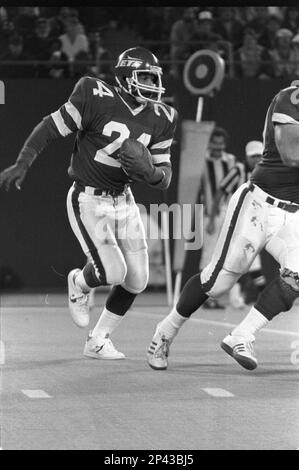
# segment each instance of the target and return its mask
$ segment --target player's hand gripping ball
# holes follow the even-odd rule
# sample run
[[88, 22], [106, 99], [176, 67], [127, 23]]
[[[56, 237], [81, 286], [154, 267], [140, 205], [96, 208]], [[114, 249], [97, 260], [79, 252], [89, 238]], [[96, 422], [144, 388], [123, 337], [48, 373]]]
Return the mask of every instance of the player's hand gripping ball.
[[142, 143], [136, 140], [131, 138], [126, 138], [123, 142], [120, 149], [119, 156], [119, 161], [123, 170], [132, 180], [139, 181], [149, 181], [155, 170], [155, 168], [153, 164], [151, 154], [149, 151]]

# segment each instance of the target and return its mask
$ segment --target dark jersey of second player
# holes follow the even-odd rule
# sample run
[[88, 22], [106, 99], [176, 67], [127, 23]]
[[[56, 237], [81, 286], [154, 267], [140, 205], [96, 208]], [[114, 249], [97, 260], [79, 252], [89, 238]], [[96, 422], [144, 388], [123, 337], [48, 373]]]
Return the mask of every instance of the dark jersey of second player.
[[148, 103], [134, 109], [124, 100], [117, 89], [98, 79], [90, 77], [83, 77], [77, 83], [68, 101], [55, 112], [51, 116], [60, 135], [65, 136], [73, 132], [77, 132], [69, 172], [72, 179], [88, 186], [104, 189], [122, 190], [130, 181], [117, 159], [121, 143], [128, 137], [139, 140], [150, 150], [155, 166], [164, 163], [170, 164], [170, 148], [173, 140], [177, 119], [177, 113], [175, 109], [165, 104], [156, 104]]
[[[272, 196], [277, 198], [290, 201], [299, 204], [299, 168], [289, 167], [284, 164], [275, 143], [274, 128], [275, 124], [292, 124], [299, 125], [299, 89], [296, 87], [289, 87], [282, 90], [275, 96], [270, 105], [266, 117], [264, 131], [264, 149], [262, 159], [256, 166], [251, 177], [251, 181]], [[298, 161], [299, 159], [299, 148], [298, 150]]]

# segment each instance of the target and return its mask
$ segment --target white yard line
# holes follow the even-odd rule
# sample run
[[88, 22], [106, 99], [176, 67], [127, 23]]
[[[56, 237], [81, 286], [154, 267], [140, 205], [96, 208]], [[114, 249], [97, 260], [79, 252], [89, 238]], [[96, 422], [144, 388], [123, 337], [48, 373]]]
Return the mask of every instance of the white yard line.
[[21, 390], [23, 394], [30, 398], [50, 398], [52, 397], [43, 390], [39, 389], [32, 389], [30, 390]]
[[208, 394], [214, 397], [222, 397], [220, 398], [234, 397], [235, 395], [228, 391], [224, 389], [220, 388], [202, 388], [202, 390], [206, 392]]

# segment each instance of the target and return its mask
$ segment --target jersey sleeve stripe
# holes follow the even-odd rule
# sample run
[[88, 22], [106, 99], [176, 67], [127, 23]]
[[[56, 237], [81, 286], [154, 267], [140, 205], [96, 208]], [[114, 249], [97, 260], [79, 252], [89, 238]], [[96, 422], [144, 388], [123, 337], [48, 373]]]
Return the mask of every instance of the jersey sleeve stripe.
[[156, 154], [152, 155], [153, 163], [155, 164], [165, 162], [170, 162], [170, 154], [163, 154], [155, 155]]
[[72, 132], [65, 123], [63, 118], [59, 110], [56, 110], [58, 111], [52, 113], [51, 116], [60, 134], [64, 137], [72, 133]]
[[162, 141], [151, 146], [151, 150], [156, 149], [164, 149], [170, 147], [173, 141], [173, 139], [167, 139], [169, 140]]
[[121, 164], [115, 159], [109, 156], [104, 152], [100, 150], [98, 150], [95, 157], [95, 160], [105, 165], [111, 166], [119, 168], [121, 167]]
[[223, 186], [222, 189], [226, 194], [230, 194], [237, 185], [239, 186], [239, 178], [236, 174], [236, 177], [226, 184], [224, 188]]
[[73, 120], [76, 124], [78, 129], [82, 130], [82, 118], [80, 113], [76, 107], [69, 101], [65, 103], [65, 109], [70, 116], [71, 116]]
[[283, 113], [279, 113], [275, 112], [272, 116], [272, 122], [275, 122], [283, 124], [299, 124], [299, 121], [295, 120], [295, 119], [288, 115]]
[[230, 188], [233, 188], [240, 178], [240, 171], [238, 167], [233, 167], [223, 179], [220, 183], [219, 186], [223, 191], [228, 192], [230, 191]]

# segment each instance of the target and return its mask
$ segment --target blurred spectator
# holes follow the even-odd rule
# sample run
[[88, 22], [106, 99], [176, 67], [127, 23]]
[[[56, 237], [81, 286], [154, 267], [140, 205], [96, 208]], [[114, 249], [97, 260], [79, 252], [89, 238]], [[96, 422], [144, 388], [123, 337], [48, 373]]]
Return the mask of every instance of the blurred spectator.
[[[76, 4], [76, 8], [78, 12], [78, 16], [81, 22], [85, 27], [88, 32], [93, 31], [102, 27], [108, 23], [109, 19], [108, 15], [107, 8], [103, 7], [88, 7], [84, 6], [80, 7]], [[136, 21], [136, 15], [132, 14], [131, 19], [133, 22]], [[128, 10], [131, 10], [131, 7], [127, 7]], [[123, 10], [120, 7], [119, 10]]]
[[[42, 61], [45, 61], [49, 59], [51, 54], [51, 48], [54, 38], [50, 36], [51, 30], [49, 20], [45, 18], [37, 18], [35, 28], [33, 33], [24, 43], [24, 51], [28, 57]], [[39, 64], [36, 66], [37, 70], [37, 77], [48, 77], [48, 68], [46, 64]]]
[[188, 47], [188, 43], [191, 39], [195, 32], [198, 26], [197, 13], [197, 8], [193, 7], [189, 7], [184, 10], [182, 18], [174, 22], [171, 28], [170, 37], [171, 44], [170, 49], [170, 55], [172, 63], [171, 72], [174, 76], [179, 76], [182, 69], [183, 65], [174, 63], [177, 61], [184, 60], [188, 58], [189, 54]]
[[8, 47], [8, 51], [1, 57], [1, 61], [12, 61], [16, 63], [8, 64], [0, 63], [0, 76], [4, 78], [27, 78], [35, 76], [35, 70], [33, 66], [28, 64], [22, 63], [18, 65], [17, 62], [22, 61], [28, 60], [28, 56], [25, 55], [23, 51], [23, 38], [16, 33], [10, 37]]
[[219, 19], [215, 23], [214, 31], [222, 36], [223, 39], [232, 43], [234, 49], [238, 49], [242, 43], [243, 29], [243, 25], [240, 21], [236, 19], [236, 11], [235, 7], [221, 7], [218, 9], [219, 15]]
[[242, 78], [270, 78], [273, 73], [270, 62], [271, 58], [265, 48], [258, 43], [256, 33], [250, 29], [245, 29], [243, 37], [243, 44], [238, 50], [235, 55], [235, 72], [237, 77]]
[[0, 21], [6, 21], [8, 18], [8, 14], [6, 8], [3, 6], [1, 6], [0, 9]]
[[52, 42], [51, 50], [48, 67], [48, 76], [51, 78], [68, 78], [70, 75], [69, 71], [68, 58], [61, 50], [61, 42], [58, 38]]
[[16, 31], [22, 36], [25, 41], [32, 33], [35, 27], [36, 20], [39, 15], [39, 8], [32, 6], [28, 6], [26, 7], [19, 7], [19, 14], [15, 17], [14, 22]]
[[87, 75], [89, 70], [89, 63], [91, 60], [91, 56], [89, 52], [81, 51], [76, 54], [74, 61], [71, 65], [70, 72], [72, 78], [79, 78], [84, 75]]
[[[203, 228], [204, 232], [202, 250], [201, 248], [200, 269], [207, 265], [213, 251], [223, 223], [227, 205], [224, 201], [219, 212], [214, 220], [214, 230], [209, 231], [209, 217], [213, 208], [213, 202], [220, 183], [224, 177], [228, 174], [229, 170], [235, 165], [236, 160], [235, 156], [227, 152], [227, 148], [229, 137], [227, 131], [223, 128], [216, 126], [211, 134], [207, 151], [206, 151], [204, 168], [200, 178], [199, 193], [199, 199], [201, 204], [203, 204], [204, 212]], [[224, 308], [215, 299], [210, 299], [204, 304], [204, 308]]]
[[212, 13], [209, 11], [201, 11], [198, 15], [198, 26], [196, 30], [191, 38], [192, 41], [198, 41], [198, 44], [191, 45], [189, 51], [191, 54], [198, 50], [203, 49], [210, 49], [218, 52], [218, 47], [217, 42], [224, 39], [218, 34], [213, 32], [214, 21]]
[[268, 50], [274, 49], [276, 45], [276, 35], [277, 31], [281, 28], [281, 19], [276, 15], [270, 15], [266, 25], [266, 28], [260, 37], [259, 42], [262, 46], [263, 46]]
[[[169, 41], [169, 34], [172, 23], [176, 20], [172, 20], [174, 15], [170, 15], [170, 9], [165, 7], [161, 8], [153, 7], [142, 8], [136, 9], [134, 22], [134, 28], [142, 38], [147, 41], [146, 47], [158, 56], [161, 60], [169, 54], [170, 45], [164, 42]], [[132, 20], [127, 23], [132, 26]], [[160, 44], [156, 42], [161, 40]]]
[[113, 73], [111, 62], [106, 62], [111, 60], [111, 56], [109, 52], [103, 45], [102, 39], [98, 31], [89, 34], [89, 39], [91, 55], [95, 63], [95, 65], [90, 68], [91, 73], [100, 78], [104, 80], [111, 80]]
[[293, 77], [291, 78], [298, 79], [299, 77], [299, 34], [298, 34], [294, 36], [292, 40], [292, 57], [294, 68], [292, 74], [293, 72]]
[[70, 7], [65, 6], [60, 8], [58, 14], [54, 16], [49, 19], [51, 28], [52, 34], [53, 35], [57, 37], [61, 35], [65, 32], [67, 20], [70, 18], [68, 17], [74, 16], [78, 17], [78, 12], [74, 8], [70, 8]]
[[[242, 40], [242, 29], [253, 29], [256, 34], [255, 40], [250, 38], [251, 46], [245, 48], [247, 52], [246, 67], [246, 71], [237, 66], [237, 76], [255, 76], [253, 68], [257, 68], [259, 77], [272, 76], [271, 67], [272, 60], [275, 67], [275, 76], [298, 76], [297, 69], [298, 41], [294, 41], [290, 47], [290, 40], [284, 40], [289, 43], [278, 47], [276, 32], [281, 29], [287, 29], [295, 35], [299, 34], [299, 6], [245, 6], [177, 7], [133, 6], [116, 8], [112, 6], [92, 7], [47, 6], [41, 7], [0, 6], [0, 55], [9, 54], [8, 39], [15, 30], [23, 39], [23, 51], [21, 56], [41, 60], [49, 58], [58, 66], [51, 69], [54, 75], [67, 75], [60, 58], [69, 58], [72, 62], [77, 57], [74, 73], [86, 72], [86, 67], [78, 61], [90, 58], [88, 35], [91, 30], [100, 32], [101, 37], [97, 55], [97, 64], [91, 73], [100, 76], [110, 74], [104, 61], [109, 57], [114, 60], [122, 50], [142, 42], [162, 59], [171, 62], [171, 72], [175, 73], [182, 69], [187, 58], [195, 51], [206, 48], [216, 51], [227, 61], [229, 55], [225, 42], [233, 44], [236, 59], [240, 61], [240, 50], [244, 52]], [[270, 64], [265, 64], [260, 67], [259, 63], [254, 67], [253, 60], [248, 60], [250, 56], [270, 57]], [[60, 36], [62, 46], [52, 49], [52, 40]], [[48, 76], [49, 69], [38, 68], [38, 76]], [[91, 58], [96, 59], [95, 51], [91, 50]], [[74, 18], [77, 25], [70, 26]], [[182, 61], [179, 66], [174, 61]], [[163, 67], [167, 72], [167, 63]], [[272, 59], [267, 52], [271, 51]], [[287, 66], [286, 62], [294, 62]]]
[[173, 24], [177, 21], [182, 18], [185, 9], [182, 7], [164, 7], [163, 10], [164, 10], [163, 14], [164, 22], [164, 27], [166, 41], [169, 37], [169, 35]]
[[283, 22], [285, 17], [285, 13], [287, 9], [287, 7], [279, 6], [268, 6], [268, 10], [269, 16], [271, 16], [273, 15], [279, 18], [281, 22]]
[[109, 52], [111, 54], [112, 60], [116, 60], [122, 51], [131, 47], [135, 47], [139, 42], [140, 44], [141, 39], [135, 29], [131, 28], [126, 22], [118, 20], [117, 18], [110, 20], [107, 26], [103, 28], [101, 28], [100, 33], [103, 41], [103, 45]]
[[184, 11], [184, 7], [163, 7], [163, 21], [162, 38], [164, 42], [156, 53], [161, 60], [165, 60], [168, 62], [164, 64], [163, 69], [165, 73], [169, 73], [171, 70], [171, 52], [170, 33], [172, 26], [175, 22], [181, 18]]
[[250, 22], [256, 18], [257, 14], [256, 10], [254, 6], [247, 6], [243, 7], [238, 7], [238, 9], [239, 17], [244, 25], [245, 26], [249, 24]]
[[274, 75], [276, 77], [286, 78], [291, 77], [294, 71], [293, 54], [291, 47], [291, 41], [294, 34], [289, 30], [284, 28], [277, 31], [276, 36], [276, 48], [270, 51], [270, 55], [272, 60]]
[[281, 27], [288, 29], [294, 33], [295, 34], [299, 33], [299, 7], [291, 6], [286, 9], [284, 21]]
[[[157, 38], [161, 38], [162, 32], [164, 27], [163, 22], [163, 9], [155, 7], [150, 7], [146, 7], [146, 14], [141, 21], [141, 17], [140, 19], [141, 22], [145, 28], [143, 31], [139, 29], [138, 31], [142, 34], [142, 36], [149, 40], [157, 40]], [[131, 22], [127, 24], [132, 25]], [[138, 20], [136, 17], [135, 21]], [[144, 8], [141, 9], [144, 11]]]
[[9, 37], [11, 36], [14, 31], [14, 26], [13, 22], [9, 19], [6, 9], [2, 6], [0, 9], [0, 56], [7, 52], [8, 48]]
[[85, 34], [81, 32], [83, 27], [80, 24], [77, 16], [73, 15], [68, 17], [65, 22], [65, 33], [58, 38], [61, 40], [62, 45], [61, 50], [68, 58], [70, 62], [74, 61], [77, 54], [83, 52], [88, 53], [89, 49], [89, 45], [88, 40]]
[[25, 43], [25, 51], [30, 57], [35, 58], [40, 60], [44, 60], [48, 59], [53, 39], [50, 34], [50, 26], [49, 21], [45, 18], [37, 18], [33, 34], [29, 37]]
[[247, 23], [247, 28], [254, 30], [256, 34], [258, 41], [260, 37], [264, 32], [269, 18], [269, 14], [268, 7], [266, 6], [255, 6], [254, 8], [255, 16], [252, 20]]

